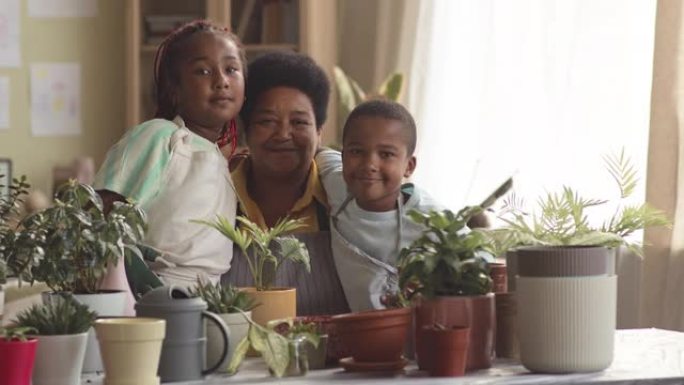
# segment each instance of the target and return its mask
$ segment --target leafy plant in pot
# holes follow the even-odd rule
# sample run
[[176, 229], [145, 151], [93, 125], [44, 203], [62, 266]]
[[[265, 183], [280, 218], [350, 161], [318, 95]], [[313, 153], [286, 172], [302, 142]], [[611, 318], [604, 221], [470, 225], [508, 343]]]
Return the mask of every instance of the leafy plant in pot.
[[[614, 214], [597, 227], [589, 219], [589, 209], [610, 204], [609, 200], [584, 198], [575, 190], [566, 186], [559, 192], [552, 192], [538, 200], [538, 210], [531, 213], [524, 210], [520, 201], [513, 199], [507, 200], [501, 218], [508, 226], [490, 232], [493, 239], [508, 239], [507, 243], [515, 245], [516, 269], [512, 269], [517, 276], [516, 281], [520, 350], [521, 362], [531, 371], [560, 373], [604, 370], [612, 361], [616, 312], [617, 280], [615, 269], [616, 250], [625, 247], [640, 254], [641, 246], [628, 238], [633, 232], [646, 227], [668, 225], [668, 221], [664, 214], [646, 204], [626, 205], [621, 203], [632, 194], [638, 183], [635, 169], [623, 150], [620, 154], [604, 157], [608, 171], [617, 184], [620, 194]], [[567, 314], [554, 320], [541, 314]]]
[[[299, 318], [291, 319], [283, 320], [274, 320], [269, 322], [269, 326], [279, 333], [287, 337], [289, 340], [298, 343], [294, 347], [298, 349], [298, 360], [291, 360], [287, 371], [295, 373], [304, 369], [304, 371], [311, 369], [323, 369], [326, 363], [328, 335], [323, 332], [321, 323], [312, 322], [308, 322], [304, 319]], [[301, 343], [304, 341], [317, 341], [317, 344], [309, 343]]]
[[[266, 363], [272, 375], [279, 377], [286, 375], [304, 375], [308, 370], [308, 362], [302, 354], [304, 344], [311, 344], [314, 348], [318, 347], [320, 339], [318, 334], [306, 332], [300, 329], [297, 333], [281, 333], [273, 328], [282, 323], [282, 320], [272, 320], [266, 328], [249, 319], [245, 314], [245, 318], [250, 324], [248, 334], [238, 343], [228, 368], [228, 373], [236, 373], [250, 348], [258, 352]], [[290, 325], [294, 325], [291, 318], [286, 322]]]
[[32, 329], [38, 344], [33, 372], [33, 385], [46, 385], [58, 383], [64, 385], [80, 385], [82, 367], [85, 354], [88, 332], [96, 317], [96, 313], [90, 310], [88, 306], [78, 303], [71, 296], [59, 301], [52, 301], [43, 305], [35, 305], [17, 315], [15, 324]]
[[423, 327], [439, 323], [448, 328], [457, 327], [470, 327], [470, 340], [466, 370], [490, 368], [494, 352], [494, 329], [495, 325], [494, 304], [494, 295], [490, 293], [492, 284], [485, 256], [491, 253], [492, 245], [488, 236], [480, 229], [468, 231], [466, 225], [469, 219], [483, 210], [478, 206], [464, 208], [455, 214], [448, 210], [438, 212], [422, 213], [415, 211], [409, 213], [413, 220], [426, 226], [422, 236], [401, 251], [399, 258], [399, 288], [416, 302], [414, 331], [417, 359], [419, 368], [426, 369], [426, 346], [420, 335]]
[[[44, 301], [54, 300], [66, 293], [71, 293], [78, 302], [85, 303], [100, 316], [123, 316], [126, 308], [126, 294], [122, 292], [108, 292], [99, 290], [101, 282], [110, 267], [114, 266], [125, 257], [141, 257], [137, 244], [142, 240], [146, 228], [144, 212], [132, 204], [124, 202], [116, 202], [111, 210], [105, 215], [101, 198], [90, 186], [71, 180], [58, 188], [53, 206], [27, 217], [20, 222], [20, 236], [33, 235], [32, 240], [26, 242], [26, 252], [17, 255], [18, 264], [27, 267], [21, 273], [32, 282], [37, 281], [45, 282], [54, 293], [44, 295]], [[96, 337], [91, 328], [84, 366], [84, 372], [101, 371], [102, 367]], [[39, 249], [43, 255], [39, 258], [34, 258]]]
[[[198, 278], [198, 284], [194, 289], [190, 289], [191, 295], [198, 296], [208, 304], [208, 311], [215, 313], [223, 320], [230, 330], [231, 342], [225, 360], [219, 365], [225, 372], [237, 345], [233, 342], [242, 340], [247, 334], [249, 327], [249, 323], [245, 318], [251, 318], [251, 311], [259, 305], [247, 292], [229, 285], [223, 286], [219, 284], [203, 283]], [[207, 341], [207, 350], [206, 361], [213, 363], [218, 361], [222, 352], [222, 348], [220, 332], [212, 322], [205, 322], [205, 326]]]
[[0, 384], [27, 385], [31, 385], [31, 376], [34, 366], [37, 343], [37, 339], [32, 337], [27, 337], [27, 334], [34, 332], [34, 329], [25, 327], [0, 327]]
[[220, 215], [213, 221], [194, 221], [215, 228], [239, 247], [242, 252], [241, 257], [246, 259], [254, 284], [254, 288], [245, 288], [261, 306], [254, 309], [252, 313], [252, 320], [261, 325], [266, 325], [270, 320], [296, 317], [296, 288], [284, 288], [272, 287], [279, 268], [284, 261], [290, 261], [303, 264], [306, 270], [310, 273], [310, 261], [308, 250], [304, 244], [294, 237], [285, 235], [305, 225], [301, 220], [284, 218], [280, 220], [271, 228], [263, 229], [245, 217], [238, 216], [239, 227], [235, 227], [230, 221]]

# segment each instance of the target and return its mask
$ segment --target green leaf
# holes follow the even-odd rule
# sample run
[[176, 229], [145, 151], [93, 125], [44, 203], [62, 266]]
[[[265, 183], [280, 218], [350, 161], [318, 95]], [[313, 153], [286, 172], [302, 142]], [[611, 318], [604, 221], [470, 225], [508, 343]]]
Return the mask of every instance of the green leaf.
[[378, 89], [378, 93], [389, 100], [397, 102], [401, 95], [403, 83], [403, 74], [396, 72], [389, 75], [383, 82]]
[[232, 357], [229, 363], [227, 370], [229, 374], [235, 374], [238, 370], [245, 357], [250, 345], [249, 339], [247, 335], [238, 343], [235, 349]]

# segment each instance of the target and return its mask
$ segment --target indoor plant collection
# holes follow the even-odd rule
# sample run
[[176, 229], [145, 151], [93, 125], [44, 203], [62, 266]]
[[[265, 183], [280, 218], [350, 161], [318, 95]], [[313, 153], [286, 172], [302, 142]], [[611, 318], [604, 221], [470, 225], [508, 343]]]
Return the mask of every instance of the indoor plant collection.
[[18, 314], [14, 323], [19, 326], [32, 330], [31, 336], [36, 338], [38, 342], [32, 379], [34, 385], [80, 385], [82, 367], [85, 354], [88, 332], [96, 317], [95, 312], [91, 311], [88, 306], [78, 303], [71, 296], [59, 301], [54, 301], [41, 305], [34, 305], [30, 308]]
[[[100, 291], [99, 286], [108, 268], [127, 256], [141, 254], [136, 244], [143, 239], [145, 228], [145, 216], [142, 210], [130, 203], [116, 202], [110, 212], [105, 215], [101, 198], [90, 186], [71, 180], [58, 188], [53, 206], [23, 218], [7, 238], [11, 238], [11, 248], [3, 255], [12, 273], [31, 282], [38, 281], [46, 283], [54, 292], [44, 294], [44, 302], [56, 294], [71, 293], [77, 301], [86, 304], [100, 316], [120, 316], [124, 314], [126, 303], [125, 293]], [[95, 334], [91, 328], [83, 371], [90, 372], [103, 370]]]
[[664, 214], [644, 203], [636, 205], [621, 205], [622, 200], [629, 197], [637, 186], [638, 179], [634, 167], [623, 151], [618, 155], [605, 157], [608, 172], [616, 182], [621, 195], [615, 213], [598, 227], [588, 220], [588, 212], [591, 208], [612, 203], [607, 200], [587, 199], [571, 188], [566, 186], [559, 193], [549, 193], [539, 200], [538, 211], [530, 213], [525, 211], [519, 201], [508, 199], [501, 217], [508, 226], [492, 231], [491, 236], [515, 247], [513, 253], [508, 253], [509, 269], [514, 277], [517, 302], [521, 363], [531, 371], [556, 373], [597, 371], [607, 368], [612, 361], [616, 313], [617, 278], [615, 274], [615, 250], [624, 246], [641, 254], [640, 245], [627, 239], [634, 231], [648, 227], [668, 225], [668, 221]]
[[286, 235], [304, 225], [301, 220], [285, 218], [280, 220], [271, 228], [263, 229], [245, 217], [237, 216], [238, 227], [234, 226], [230, 221], [218, 215], [214, 221], [194, 221], [215, 228], [241, 249], [242, 255], [247, 261], [254, 284], [254, 288], [246, 288], [255, 301], [261, 305], [252, 311], [252, 320], [263, 326], [272, 320], [296, 317], [296, 290], [292, 288], [281, 288], [273, 287], [273, 282], [282, 263], [287, 260], [304, 265], [306, 271], [310, 272], [310, 261], [308, 251], [305, 245], [295, 237]]
[[491, 292], [492, 281], [490, 277], [486, 258], [489, 254], [491, 246], [490, 238], [480, 230], [467, 231], [466, 226], [469, 219], [483, 210], [478, 206], [462, 208], [457, 214], [450, 211], [423, 213], [414, 211], [410, 213], [412, 220], [424, 224], [426, 229], [421, 237], [401, 251], [399, 258], [399, 287], [415, 304], [414, 332], [417, 360], [420, 368], [427, 369], [427, 346], [422, 335], [424, 327], [440, 324], [447, 329], [457, 327], [469, 327], [469, 347], [467, 353], [466, 370], [490, 368], [494, 352], [494, 296]]

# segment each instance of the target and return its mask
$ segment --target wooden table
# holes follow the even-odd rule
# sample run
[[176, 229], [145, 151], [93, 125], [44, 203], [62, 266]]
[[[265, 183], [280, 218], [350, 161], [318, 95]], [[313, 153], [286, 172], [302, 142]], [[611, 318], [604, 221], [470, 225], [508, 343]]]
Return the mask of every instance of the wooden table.
[[[305, 384], [381, 384], [394, 385], [398, 383], [413, 384], [475, 384], [479, 385], [502, 384], [630, 384], [684, 384], [684, 333], [655, 329], [633, 329], [616, 331], [615, 356], [613, 364], [605, 371], [597, 373], [558, 375], [531, 374], [517, 362], [510, 360], [497, 360], [492, 368], [470, 373], [463, 377], [449, 378], [430, 378], [423, 372], [417, 370], [414, 364], [409, 365], [402, 373], [392, 375], [367, 373], [348, 373], [340, 368], [312, 371], [302, 377], [289, 377], [278, 379], [269, 376], [266, 367], [260, 359], [248, 359], [243, 365], [239, 373], [234, 376], [212, 375], [203, 380], [197, 381], [171, 383], [177, 385], [261, 384], [272, 383]], [[103, 380], [100, 376], [83, 379], [82, 385], [101, 385]]]

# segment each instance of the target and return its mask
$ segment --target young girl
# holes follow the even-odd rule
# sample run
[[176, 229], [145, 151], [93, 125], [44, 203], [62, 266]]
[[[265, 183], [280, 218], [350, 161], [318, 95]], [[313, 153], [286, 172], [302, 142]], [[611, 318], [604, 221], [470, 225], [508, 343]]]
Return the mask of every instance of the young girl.
[[[165, 284], [195, 285], [198, 277], [215, 283], [229, 268], [232, 255], [232, 244], [220, 233], [206, 226], [192, 223], [192, 219], [209, 219], [218, 213], [234, 221], [236, 210], [236, 199], [226, 160], [219, 148], [230, 142], [233, 149], [236, 143], [235, 119], [244, 102], [245, 60], [244, 52], [236, 35], [207, 21], [195, 21], [181, 27], [170, 35], [160, 46], [156, 55], [154, 68], [157, 110], [155, 118], [130, 129], [109, 151], [94, 184], [101, 194], [106, 205], [129, 197], [144, 209], [148, 217], [148, 228], [144, 244], [159, 253], [149, 265]], [[109, 275], [108, 288], [127, 289], [123, 264], [119, 262], [116, 273]]]

